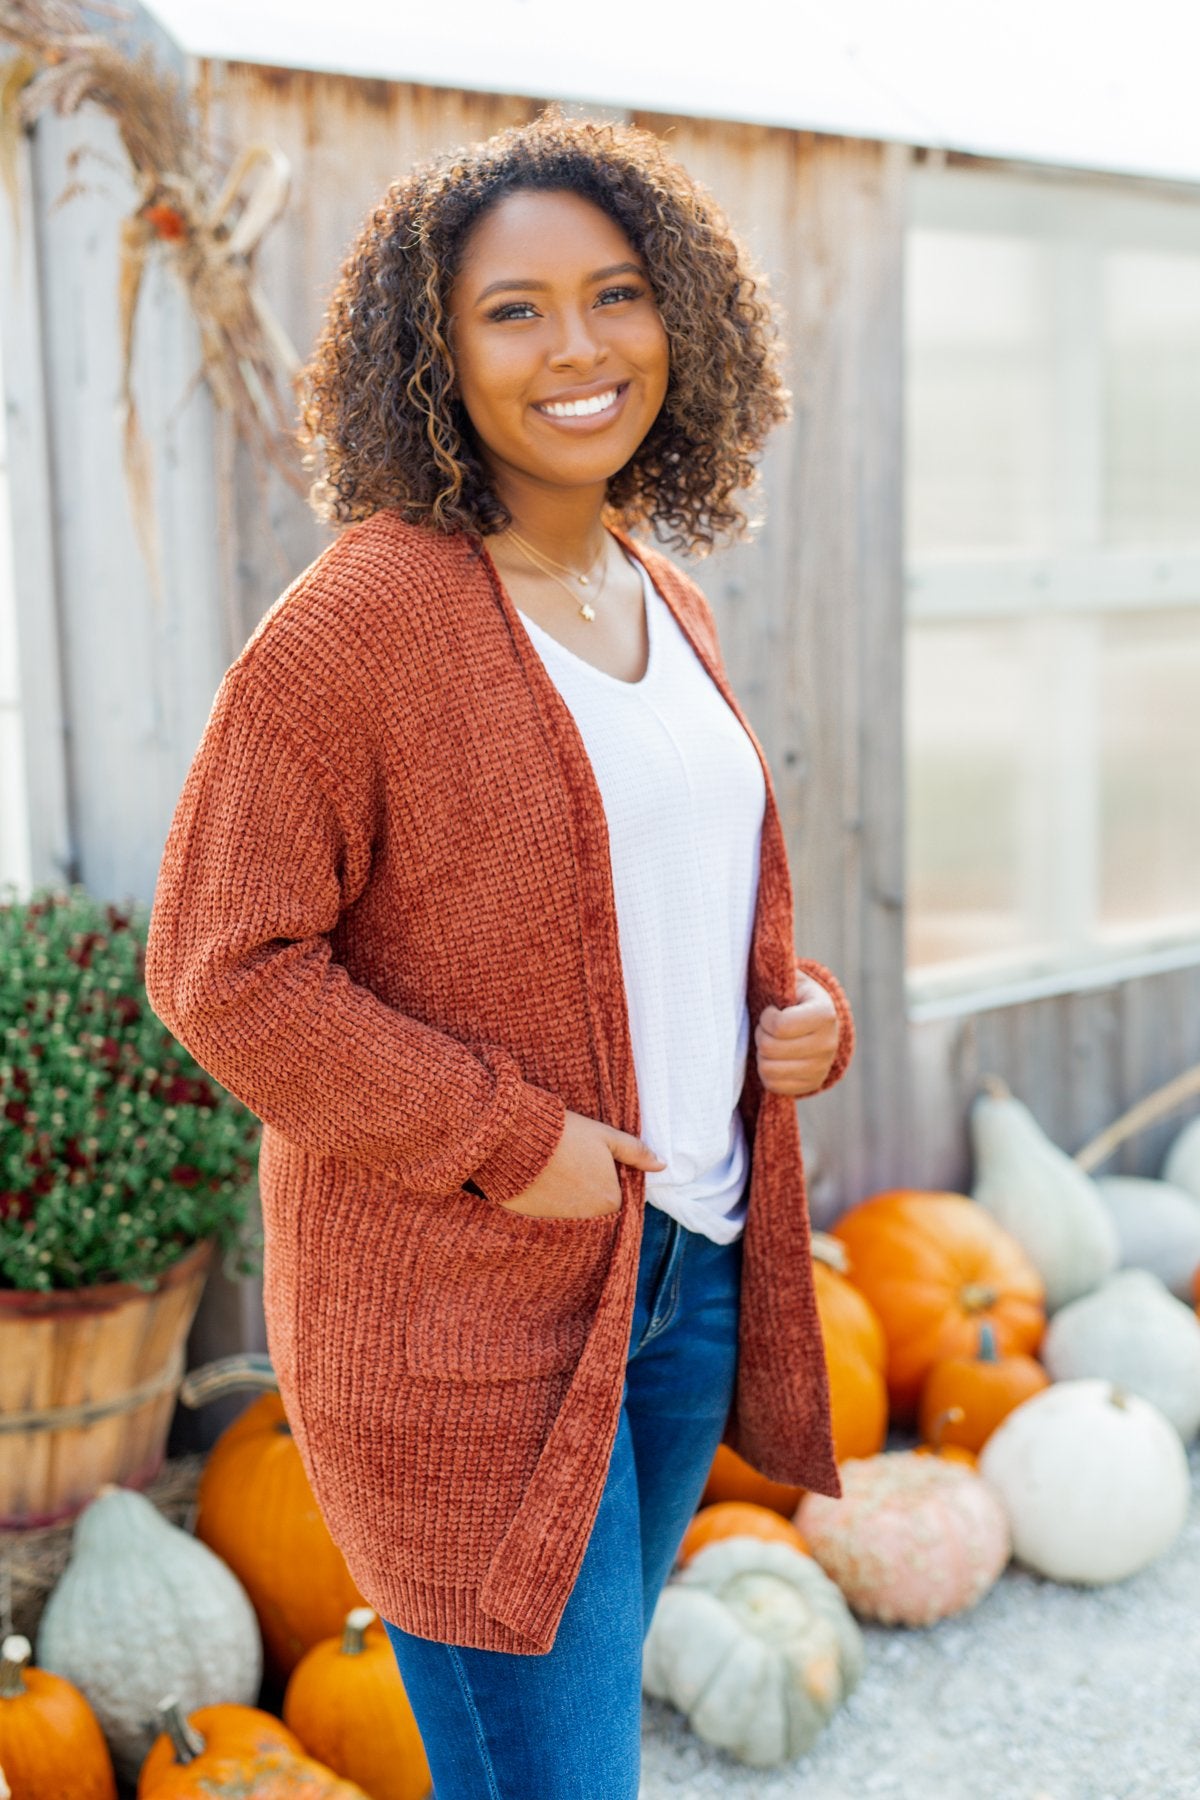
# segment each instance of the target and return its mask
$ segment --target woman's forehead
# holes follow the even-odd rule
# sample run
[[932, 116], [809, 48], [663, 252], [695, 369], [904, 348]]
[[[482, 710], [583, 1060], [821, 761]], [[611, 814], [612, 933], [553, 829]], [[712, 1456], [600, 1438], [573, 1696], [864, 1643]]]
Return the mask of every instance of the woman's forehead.
[[519, 190], [509, 193], [489, 207], [467, 235], [459, 265], [460, 278], [468, 283], [511, 277], [514, 281], [537, 278], [549, 281], [577, 280], [635, 260], [637, 255], [621, 227], [603, 209], [585, 197], [569, 190]]

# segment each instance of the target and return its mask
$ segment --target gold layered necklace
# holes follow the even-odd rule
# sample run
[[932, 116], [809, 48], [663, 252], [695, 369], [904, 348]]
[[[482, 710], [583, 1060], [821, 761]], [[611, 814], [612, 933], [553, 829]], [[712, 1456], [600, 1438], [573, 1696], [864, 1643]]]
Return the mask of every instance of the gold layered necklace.
[[[583, 587], [588, 587], [597, 565], [606, 552], [608, 545], [608, 536], [606, 532], [599, 552], [585, 573], [581, 573], [557, 562], [538, 551], [510, 526], [507, 533], [530, 562], [562, 587], [576, 603], [581, 618], [590, 623], [596, 618], [595, 610], [586, 599], [581, 599], [561, 576], [566, 575]], [[604, 573], [596, 593], [598, 599], [607, 582], [608, 567], [606, 560]]]

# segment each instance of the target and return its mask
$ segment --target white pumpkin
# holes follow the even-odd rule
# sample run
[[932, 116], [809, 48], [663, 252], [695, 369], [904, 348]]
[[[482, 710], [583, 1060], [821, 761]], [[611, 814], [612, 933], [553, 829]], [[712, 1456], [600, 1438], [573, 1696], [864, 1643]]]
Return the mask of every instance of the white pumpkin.
[[107, 1483], [75, 1520], [71, 1558], [44, 1606], [37, 1633], [37, 1661], [42, 1667], [70, 1680], [81, 1690], [101, 1724], [119, 1774], [132, 1781], [162, 1728], [156, 1709], [166, 1694], [176, 1695], [185, 1713], [220, 1701], [255, 1705], [261, 1684], [263, 1661], [260, 1629], [249, 1596], [226, 1563], [201, 1542], [166, 1519], [142, 1493]]
[[811, 1558], [785, 1544], [735, 1536], [706, 1545], [662, 1590], [647, 1634], [643, 1658], [644, 1692], [681, 1710], [698, 1736], [755, 1769], [774, 1767], [805, 1752], [860, 1677], [864, 1658], [862, 1635], [839, 1590]]
[[1152, 1402], [1174, 1425], [1185, 1443], [1200, 1429], [1200, 1322], [1192, 1308], [1174, 1298], [1157, 1276], [1139, 1268], [1119, 1271], [1098, 1289], [1061, 1310], [1049, 1323], [1039, 1354], [1053, 1381], [1089, 1376], [1106, 1379]]
[[1027, 1108], [995, 1077], [988, 1077], [987, 1089], [972, 1102], [969, 1119], [975, 1166], [973, 1195], [1024, 1247], [1045, 1283], [1048, 1313], [1093, 1289], [1119, 1265], [1119, 1243], [1115, 1223], [1092, 1178], [1046, 1136]]
[[1173, 1141], [1165, 1159], [1161, 1174], [1163, 1180], [1181, 1188], [1200, 1200], [1200, 1116], [1185, 1126]]
[[1117, 1226], [1122, 1266], [1146, 1269], [1157, 1276], [1178, 1298], [1191, 1300], [1193, 1279], [1200, 1264], [1200, 1198], [1169, 1182], [1131, 1176], [1098, 1176], [1096, 1185]]
[[1096, 1378], [1058, 1381], [1013, 1409], [987, 1441], [978, 1460], [981, 1477], [997, 1492], [1009, 1515], [1015, 1558], [1054, 1581], [1099, 1585], [1121, 1580], [1149, 1565], [1172, 1545], [1187, 1519], [1191, 1495], [1190, 1467], [1178, 1434], [1167, 1419], [1149, 1402]]

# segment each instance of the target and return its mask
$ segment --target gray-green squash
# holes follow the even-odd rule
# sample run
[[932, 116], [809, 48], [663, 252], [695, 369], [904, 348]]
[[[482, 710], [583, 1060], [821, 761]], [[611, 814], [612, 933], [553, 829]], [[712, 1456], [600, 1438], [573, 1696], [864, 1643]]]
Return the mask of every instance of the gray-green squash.
[[131, 1781], [163, 1726], [156, 1710], [164, 1695], [175, 1694], [186, 1712], [222, 1701], [254, 1705], [262, 1679], [262, 1641], [256, 1615], [244, 1588], [225, 1562], [192, 1535], [173, 1524], [140, 1492], [107, 1483], [75, 1519], [71, 1557], [44, 1607], [37, 1633], [37, 1661], [41, 1666], [72, 1681], [84, 1695], [101, 1724], [119, 1774]]
[[1036, 1266], [1045, 1284], [1048, 1313], [1091, 1291], [1117, 1267], [1120, 1253], [1116, 1225], [1092, 1178], [1044, 1133], [1030, 1111], [993, 1075], [971, 1105], [969, 1121], [975, 1164], [973, 1196], [1018, 1240]]
[[678, 1708], [699, 1737], [753, 1768], [773, 1768], [806, 1752], [862, 1675], [863, 1637], [838, 1588], [811, 1558], [785, 1544], [732, 1536], [700, 1550], [661, 1592], [644, 1648], [643, 1683], [645, 1692]]

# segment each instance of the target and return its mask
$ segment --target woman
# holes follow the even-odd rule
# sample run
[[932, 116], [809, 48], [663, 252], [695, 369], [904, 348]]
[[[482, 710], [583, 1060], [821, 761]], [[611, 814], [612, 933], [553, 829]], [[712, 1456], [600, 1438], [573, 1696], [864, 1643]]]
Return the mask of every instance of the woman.
[[352, 246], [307, 375], [303, 441], [323, 463], [313, 501], [345, 529], [270, 609], [223, 680], [170, 828], [151, 920], [146, 979], [154, 1009], [206, 1067], [260, 1115], [267, 1338], [296, 1440], [321, 1509], [365, 1598], [381, 1613], [422, 1732], [439, 1800], [637, 1795], [642, 1638], [720, 1441], [772, 1478], [837, 1493], [794, 1100], [839, 1080], [854, 1048], [846, 996], [827, 969], [794, 956], [792, 894], [778, 813], [763, 752], [732, 694], [704, 594], [669, 558], [629, 535], [639, 522], [700, 553], [744, 526], [735, 498], [784, 402], [769, 309], [741, 248], [713, 203], [646, 133], [550, 116], [419, 168], [391, 188]]

